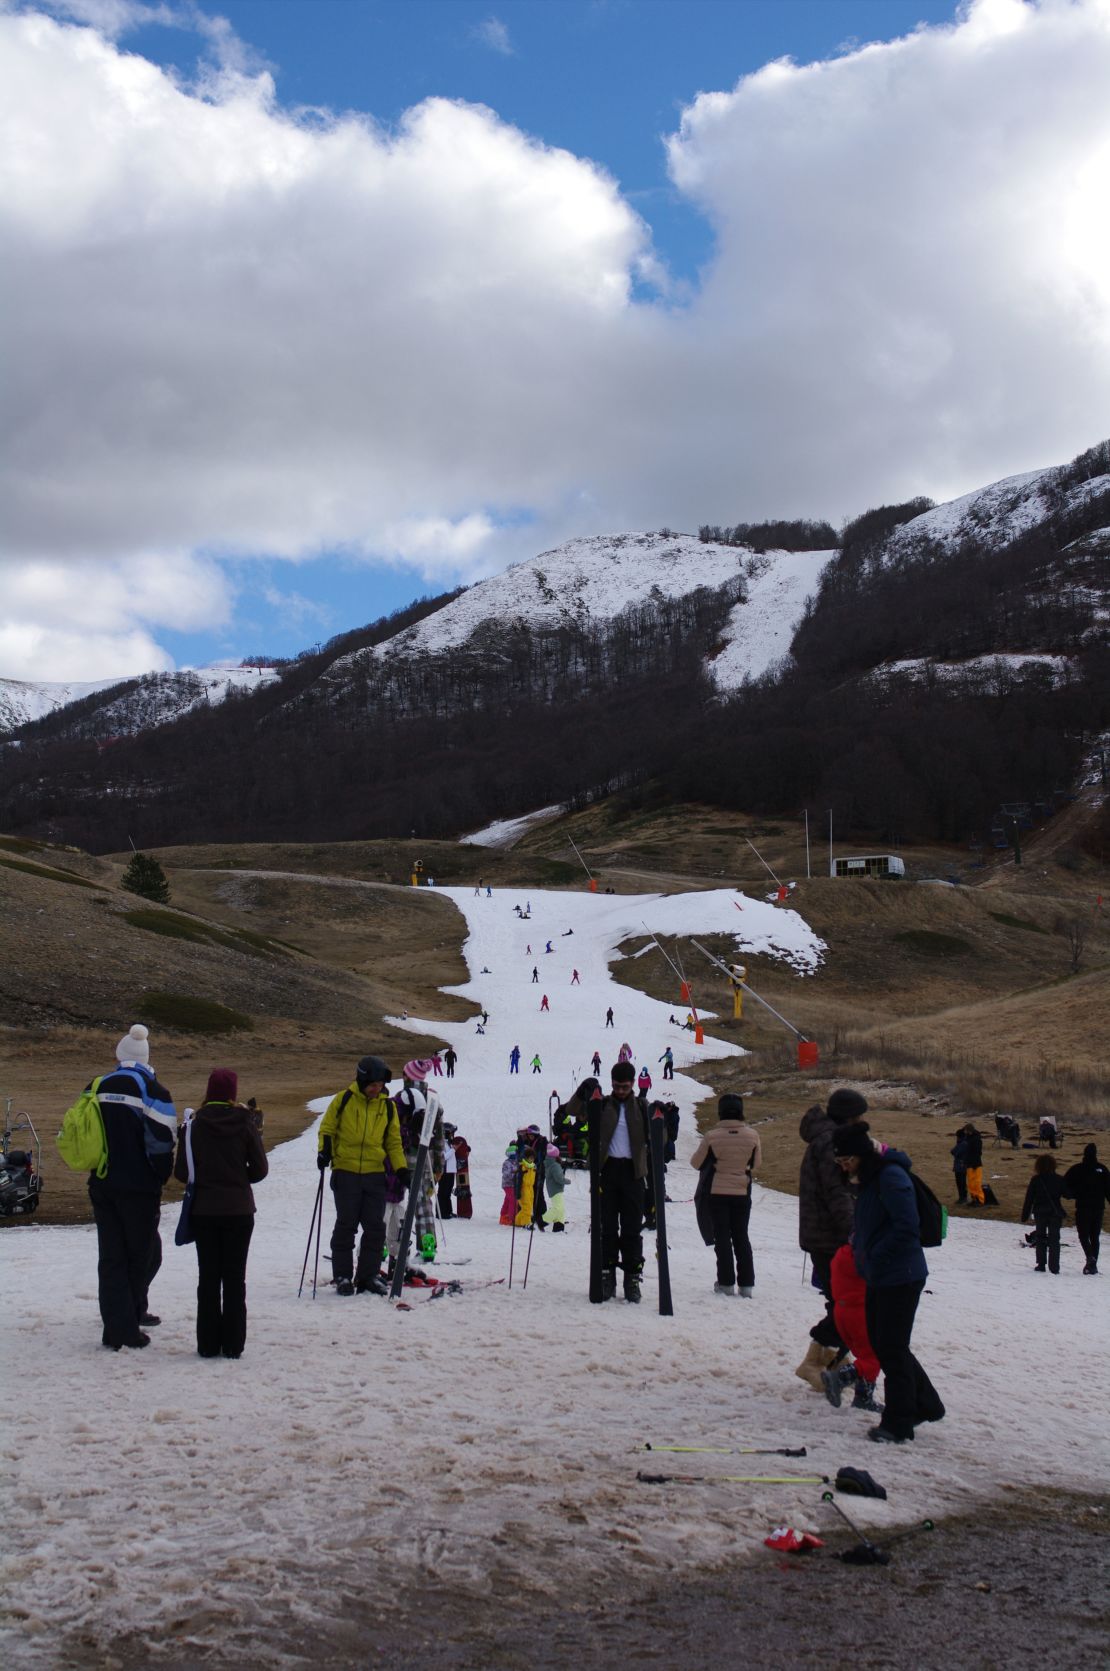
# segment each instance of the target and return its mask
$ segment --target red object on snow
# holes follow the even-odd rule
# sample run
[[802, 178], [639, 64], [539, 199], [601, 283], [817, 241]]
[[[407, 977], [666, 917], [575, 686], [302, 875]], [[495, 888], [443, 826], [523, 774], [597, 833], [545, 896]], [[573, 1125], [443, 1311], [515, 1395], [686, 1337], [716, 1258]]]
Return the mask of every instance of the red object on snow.
[[792, 1527], [782, 1526], [775, 1529], [764, 1541], [766, 1546], [780, 1552], [803, 1553], [824, 1547], [824, 1541], [812, 1533], [798, 1531]]

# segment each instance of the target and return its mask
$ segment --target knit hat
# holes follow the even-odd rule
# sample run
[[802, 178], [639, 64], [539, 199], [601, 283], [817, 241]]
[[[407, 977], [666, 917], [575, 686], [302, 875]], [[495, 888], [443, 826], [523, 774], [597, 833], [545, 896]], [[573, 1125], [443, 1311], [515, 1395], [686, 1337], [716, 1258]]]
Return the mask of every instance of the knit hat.
[[869, 1134], [868, 1122], [861, 1122], [840, 1125], [833, 1135], [832, 1146], [834, 1155], [838, 1158], [851, 1155], [856, 1155], [862, 1158], [876, 1153]]
[[632, 1083], [635, 1079], [635, 1067], [630, 1061], [619, 1061], [611, 1070], [612, 1081], [616, 1083]]
[[424, 1081], [434, 1071], [433, 1064], [430, 1059], [412, 1059], [403, 1066], [402, 1073], [404, 1078], [415, 1083]]
[[744, 1120], [744, 1107], [743, 1098], [736, 1094], [724, 1094], [718, 1101], [718, 1115], [721, 1120]]
[[833, 1092], [827, 1102], [826, 1111], [829, 1118], [839, 1125], [857, 1119], [868, 1110], [867, 1100], [857, 1091], [847, 1088], [842, 1088]]
[[237, 1098], [237, 1074], [232, 1070], [225, 1068], [218, 1068], [211, 1071], [209, 1076], [204, 1101], [209, 1102], [221, 1102], [234, 1103]]
[[128, 1033], [117, 1045], [115, 1052], [117, 1062], [126, 1063], [149, 1064], [148, 1028], [140, 1024], [133, 1024]]
[[369, 1055], [364, 1057], [358, 1062], [356, 1070], [356, 1078], [363, 1083], [378, 1082], [386, 1083], [393, 1077], [392, 1072], [382, 1058], [374, 1055]]

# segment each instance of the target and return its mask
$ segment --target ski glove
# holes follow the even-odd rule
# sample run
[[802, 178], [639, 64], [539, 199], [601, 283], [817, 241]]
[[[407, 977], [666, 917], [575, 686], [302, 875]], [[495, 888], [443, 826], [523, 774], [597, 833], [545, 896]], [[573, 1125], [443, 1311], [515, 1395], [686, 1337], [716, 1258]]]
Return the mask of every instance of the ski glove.
[[401, 1167], [395, 1171], [394, 1176], [403, 1191], [407, 1191], [410, 1184], [410, 1175], [408, 1167]]
[[324, 1138], [317, 1159], [318, 1168], [322, 1173], [331, 1164], [332, 1156], [332, 1140], [330, 1135]]

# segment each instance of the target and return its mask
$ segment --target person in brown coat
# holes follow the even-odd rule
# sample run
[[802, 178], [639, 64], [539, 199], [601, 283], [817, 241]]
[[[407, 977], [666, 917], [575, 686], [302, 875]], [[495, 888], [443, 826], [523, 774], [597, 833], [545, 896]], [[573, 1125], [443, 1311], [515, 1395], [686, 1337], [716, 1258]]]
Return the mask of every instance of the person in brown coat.
[[709, 1204], [712, 1218], [717, 1266], [716, 1294], [734, 1296], [738, 1279], [740, 1297], [752, 1297], [754, 1286], [754, 1264], [749, 1235], [752, 1172], [762, 1163], [759, 1136], [745, 1121], [742, 1097], [728, 1093], [718, 1100], [718, 1124], [703, 1136], [690, 1161], [700, 1171], [711, 1157], [714, 1165]]
[[247, 1321], [245, 1279], [248, 1252], [254, 1224], [255, 1204], [251, 1185], [266, 1177], [268, 1170], [257, 1114], [237, 1102], [237, 1074], [222, 1067], [211, 1072], [204, 1100], [179, 1138], [174, 1170], [179, 1181], [188, 1180], [188, 1147], [193, 1151], [194, 1191], [191, 1219], [198, 1261], [197, 1314], [197, 1352], [203, 1357], [241, 1357], [245, 1342]]
[[812, 1259], [812, 1283], [825, 1298], [825, 1315], [810, 1329], [810, 1345], [794, 1373], [818, 1392], [825, 1392], [820, 1374], [847, 1352], [835, 1326], [831, 1280], [831, 1261], [838, 1248], [851, 1239], [856, 1202], [831, 1148], [836, 1128], [861, 1120], [868, 1109], [866, 1099], [852, 1088], [842, 1087], [832, 1093], [825, 1108], [815, 1105], [803, 1116], [799, 1130], [806, 1147], [799, 1171], [799, 1245]]

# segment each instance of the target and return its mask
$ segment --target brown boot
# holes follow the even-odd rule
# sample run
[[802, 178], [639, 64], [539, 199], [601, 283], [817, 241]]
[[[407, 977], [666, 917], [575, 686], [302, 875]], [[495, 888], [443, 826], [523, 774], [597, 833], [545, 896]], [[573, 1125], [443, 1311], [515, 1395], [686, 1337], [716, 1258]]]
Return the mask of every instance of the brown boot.
[[815, 1341], [811, 1341], [805, 1357], [795, 1370], [795, 1375], [804, 1381], [817, 1392], [824, 1394], [825, 1389], [821, 1377], [821, 1371], [829, 1366], [838, 1354], [836, 1348], [823, 1347]]

